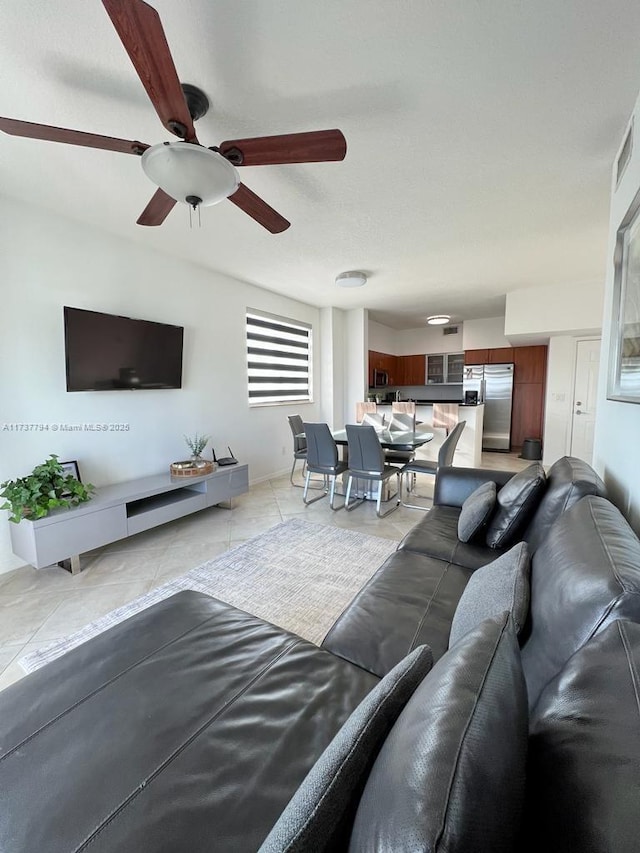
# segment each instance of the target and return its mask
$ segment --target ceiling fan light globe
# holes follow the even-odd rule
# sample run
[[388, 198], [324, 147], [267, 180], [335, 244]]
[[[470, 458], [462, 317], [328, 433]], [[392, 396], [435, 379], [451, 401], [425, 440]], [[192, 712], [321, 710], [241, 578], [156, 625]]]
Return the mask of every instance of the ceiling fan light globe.
[[240, 183], [237, 171], [233, 165], [220, 154], [202, 146], [184, 142], [158, 144], [147, 149], [141, 157], [143, 171], [152, 182], [170, 196], [178, 201], [186, 203], [189, 196], [201, 198], [201, 206], [210, 206], [218, 203], [236, 192]]

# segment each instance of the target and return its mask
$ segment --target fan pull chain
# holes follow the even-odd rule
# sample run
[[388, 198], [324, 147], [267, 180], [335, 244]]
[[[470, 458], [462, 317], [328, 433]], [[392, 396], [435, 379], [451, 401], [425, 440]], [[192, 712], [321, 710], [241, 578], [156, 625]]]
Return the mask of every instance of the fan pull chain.
[[200, 206], [202, 201], [198, 196], [188, 195], [185, 200], [189, 205], [189, 211], [190, 229], [194, 228], [193, 227], [192, 218], [192, 210], [195, 211], [197, 207], [198, 215], [198, 227], [201, 228], [201, 217]]
[[200, 228], [202, 227], [201, 222], [201, 215], [200, 206], [198, 205], [196, 209], [195, 205], [194, 208], [189, 207], [189, 211], [190, 229], [193, 229], [192, 213], [192, 209], [193, 210], [197, 209], [198, 214], [198, 227]]

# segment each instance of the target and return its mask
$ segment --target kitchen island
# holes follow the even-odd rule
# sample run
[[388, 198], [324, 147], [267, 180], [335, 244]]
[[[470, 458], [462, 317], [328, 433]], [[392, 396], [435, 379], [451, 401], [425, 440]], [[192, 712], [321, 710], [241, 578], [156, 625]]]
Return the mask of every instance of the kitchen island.
[[[461, 467], [481, 467], [482, 441], [484, 410], [484, 404], [470, 405], [459, 403], [459, 420], [464, 420], [466, 425], [459, 440], [454, 458], [454, 465]], [[422, 454], [428, 458], [435, 458], [445, 436], [444, 429], [431, 429], [433, 418], [433, 404], [416, 402], [416, 420], [422, 424], [422, 429], [428, 429], [434, 432], [437, 438], [416, 455], [418, 459]], [[391, 404], [380, 404], [376, 407], [378, 412], [385, 415], [385, 422], [389, 423], [391, 419]]]

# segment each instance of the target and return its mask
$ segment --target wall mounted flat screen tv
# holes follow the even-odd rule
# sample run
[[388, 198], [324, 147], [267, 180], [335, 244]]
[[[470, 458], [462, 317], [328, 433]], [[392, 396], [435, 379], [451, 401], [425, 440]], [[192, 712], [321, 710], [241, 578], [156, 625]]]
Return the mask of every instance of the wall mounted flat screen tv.
[[84, 310], [64, 306], [64, 317], [67, 391], [153, 390], [182, 388], [183, 327]]

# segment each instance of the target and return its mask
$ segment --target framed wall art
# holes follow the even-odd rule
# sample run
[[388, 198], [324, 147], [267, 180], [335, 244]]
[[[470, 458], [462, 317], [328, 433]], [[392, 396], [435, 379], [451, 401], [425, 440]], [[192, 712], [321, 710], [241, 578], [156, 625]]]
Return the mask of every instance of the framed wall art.
[[614, 261], [615, 269], [611, 336], [609, 358], [608, 399], [625, 402], [640, 403], [640, 193], [634, 201], [618, 230]]
[[80, 474], [78, 464], [78, 462], [74, 460], [70, 461], [65, 461], [60, 463], [63, 470], [63, 475], [71, 475], [81, 482]]

